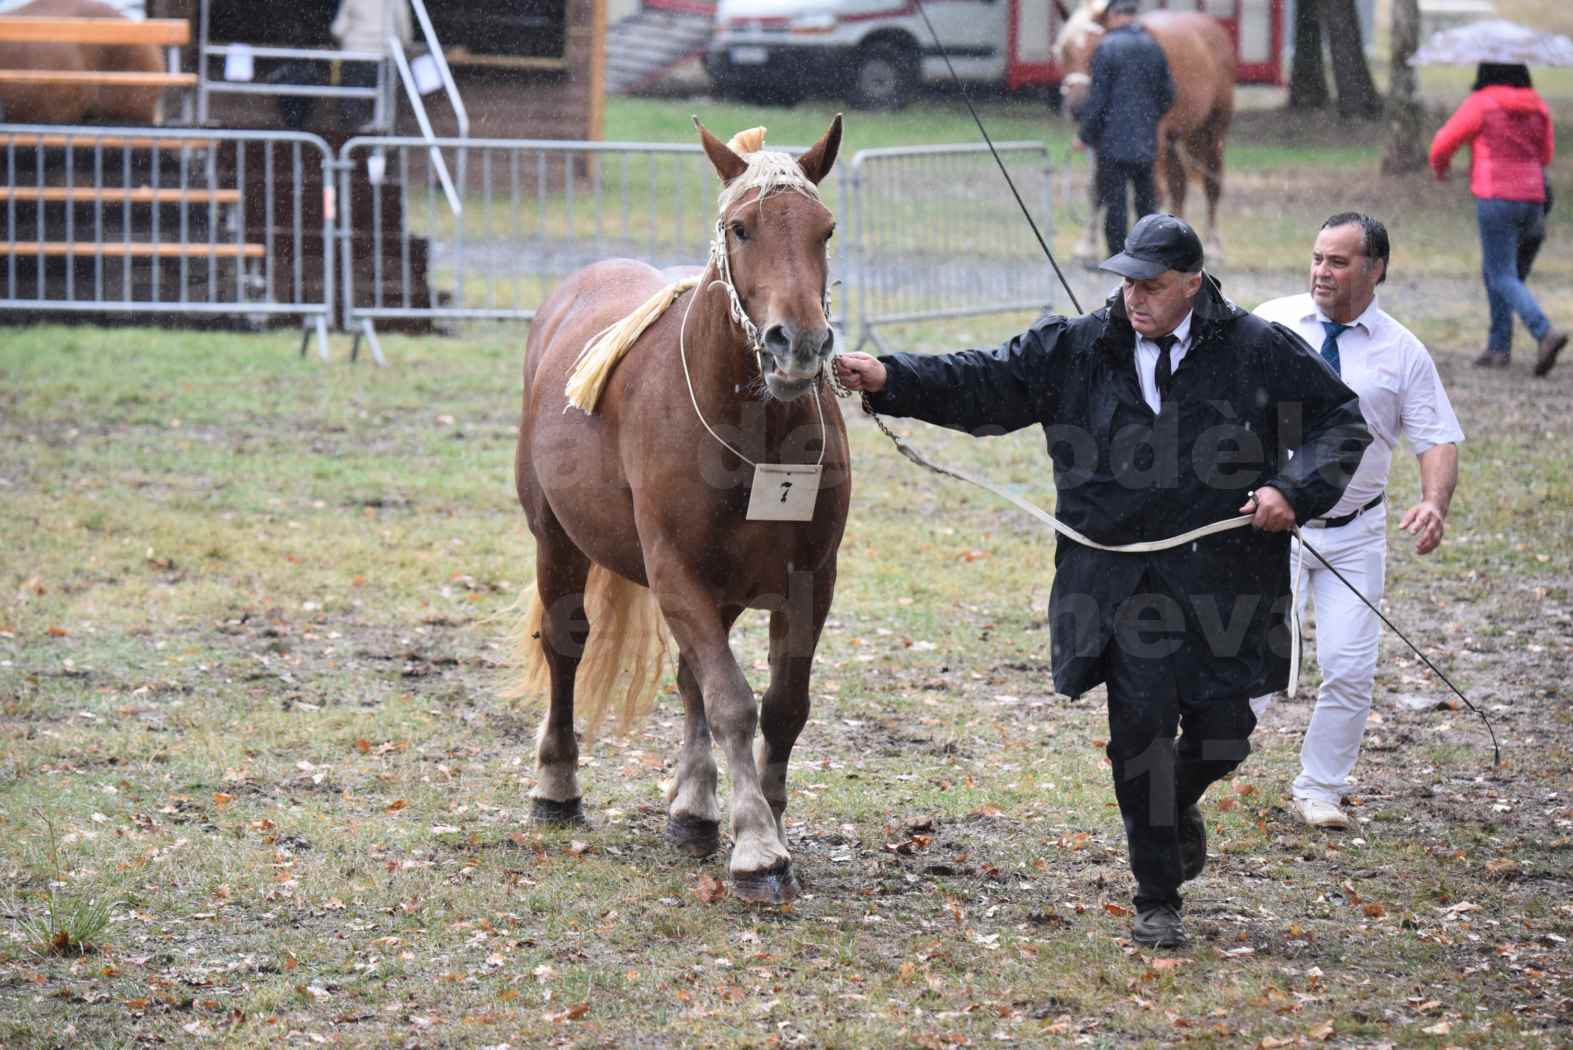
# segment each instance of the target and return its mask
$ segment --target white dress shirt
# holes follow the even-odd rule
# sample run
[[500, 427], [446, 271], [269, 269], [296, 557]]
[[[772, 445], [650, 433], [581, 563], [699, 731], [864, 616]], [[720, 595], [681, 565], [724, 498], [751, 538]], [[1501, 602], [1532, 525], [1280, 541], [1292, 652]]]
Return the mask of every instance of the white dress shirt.
[[[1156, 369], [1160, 349], [1157, 343], [1138, 333], [1134, 355], [1138, 378], [1144, 400], [1155, 414], [1160, 411], [1161, 402], [1156, 382]], [[1171, 375], [1188, 352], [1193, 312], [1188, 312], [1185, 317], [1173, 331], [1176, 341], [1170, 350]]]
[[[1462, 442], [1465, 438], [1429, 353], [1417, 337], [1373, 302], [1338, 338], [1341, 378], [1358, 396], [1363, 417], [1375, 439], [1367, 448], [1341, 500], [1324, 515], [1331, 518], [1352, 513], [1386, 490], [1393, 450], [1403, 435], [1418, 456], [1438, 444]], [[1328, 320], [1307, 292], [1263, 303], [1254, 314], [1294, 330], [1317, 352], [1327, 336], [1321, 322]]]

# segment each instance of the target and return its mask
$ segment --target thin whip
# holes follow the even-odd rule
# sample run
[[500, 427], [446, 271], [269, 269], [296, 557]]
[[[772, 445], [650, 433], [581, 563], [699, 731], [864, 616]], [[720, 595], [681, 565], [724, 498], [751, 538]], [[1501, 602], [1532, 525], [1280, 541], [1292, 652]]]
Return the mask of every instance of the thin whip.
[[1041, 248], [1065, 290], [1078, 315], [1083, 312], [1076, 297], [1018, 190], [973, 104], [964, 84], [955, 70], [947, 50], [938, 35], [921, 0], [915, 0], [915, 4], [969, 111]]
[[1302, 546], [1313, 554], [1390, 629], [1408, 646], [1411, 651], [1457, 695], [1467, 708], [1477, 714], [1485, 725], [1493, 745], [1495, 766], [1501, 766], [1500, 748], [1492, 726], [1486, 714], [1474, 705], [1460, 689], [1390, 620], [1324, 556], [1306, 541], [1300, 529], [1296, 528], [1295, 535]]

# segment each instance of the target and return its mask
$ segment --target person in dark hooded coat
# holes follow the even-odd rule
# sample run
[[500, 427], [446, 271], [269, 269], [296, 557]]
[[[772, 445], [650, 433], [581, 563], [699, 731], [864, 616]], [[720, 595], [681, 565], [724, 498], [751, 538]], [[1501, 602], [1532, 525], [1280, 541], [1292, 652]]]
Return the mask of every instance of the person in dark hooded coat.
[[1323, 514], [1337, 502], [1371, 439], [1354, 394], [1295, 333], [1239, 310], [1202, 269], [1202, 246], [1193, 229], [1173, 216], [1155, 212], [1135, 224], [1122, 252], [1102, 264], [1125, 280], [1102, 308], [1076, 319], [1047, 314], [1002, 346], [937, 356], [842, 354], [835, 359], [838, 378], [864, 393], [873, 409], [983, 436], [1042, 425], [1054, 471], [1057, 517], [1093, 542], [1109, 546], [1160, 540], [1248, 512], [1253, 523], [1157, 553], [1109, 552], [1058, 539], [1049, 616], [1054, 688], [1073, 697], [1106, 683], [1110, 729], [1108, 751], [1137, 887], [1133, 935], [1139, 943], [1167, 948], [1184, 943], [1179, 887], [1205, 865], [1205, 827], [1197, 804], [1208, 786], [1244, 761], [1255, 722], [1249, 698], [1283, 688], [1289, 679], [1289, 527]]

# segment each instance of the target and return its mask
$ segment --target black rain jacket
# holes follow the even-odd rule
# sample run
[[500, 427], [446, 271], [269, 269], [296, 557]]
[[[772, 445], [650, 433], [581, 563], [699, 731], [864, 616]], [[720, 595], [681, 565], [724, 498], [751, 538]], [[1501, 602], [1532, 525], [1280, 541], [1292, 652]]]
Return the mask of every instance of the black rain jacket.
[[[981, 436], [1042, 425], [1054, 471], [1057, 517], [1095, 542], [1116, 545], [1170, 537], [1236, 515], [1251, 490], [1268, 484], [1285, 494], [1301, 524], [1335, 505], [1371, 439], [1354, 394], [1296, 334], [1235, 307], [1207, 275], [1193, 304], [1191, 347], [1175, 371], [1161, 411], [1155, 415], [1141, 396], [1134, 359], [1135, 338], [1118, 291], [1096, 312], [1073, 319], [1047, 314], [1001, 347], [939, 355], [886, 355], [887, 386], [869, 402], [881, 414], [910, 417]], [[1184, 635], [1171, 659], [1180, 695], [1199, 700], [1261, 695], [1286, 686], [1288, 674], [1289, 533], [1267, 533], [1245, 526], [1160, 553], [1107, 553], [1058, 537], [1050, 610], [1053, 675], [1057, 691], [1076, 697], [1104, 680], [1103, 656], [1120, 617], [1136, 615], [1146, 592], [1172, 596], [1184, 618]]]
[[1175, 101], [1175, 87], [1165, 55], [1156, 40], [1141, 26], [1132, 24], [1110, 31], [1095, 50], [1091, 66], [1089, 95], [1081, 111], [1079, 137], [1096, 151], [1098, 158], [1118, 162], [1152, 164], [1157, 156], [1157, 125]]

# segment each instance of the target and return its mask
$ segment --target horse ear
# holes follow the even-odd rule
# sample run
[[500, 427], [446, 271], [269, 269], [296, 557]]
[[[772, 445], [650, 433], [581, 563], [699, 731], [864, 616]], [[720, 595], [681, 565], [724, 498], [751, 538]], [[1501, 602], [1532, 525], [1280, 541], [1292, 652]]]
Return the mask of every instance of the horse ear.
[[747, 170], [747, 163], [725, 144], [717, 139], [701, 124], [696, 114], [693, 121], [700, 134], [702, 145], [723, 185], [736, 178]]
[[822, 138], [798, 159], [799, 167], [810, 180], [817, 185], [830, 171], [837, 157], [842, 133], [842, 115], [838, 113]]

